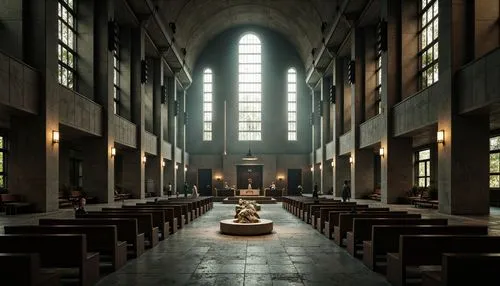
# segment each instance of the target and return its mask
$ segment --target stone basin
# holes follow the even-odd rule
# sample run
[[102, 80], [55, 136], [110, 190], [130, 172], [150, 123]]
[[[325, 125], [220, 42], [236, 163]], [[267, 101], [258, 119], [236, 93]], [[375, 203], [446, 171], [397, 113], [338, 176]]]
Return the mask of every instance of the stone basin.
[[265, 219], [261, 219], [256, 223], [239, 223], [235, 222], [235, 219], [220, 220], [220, 232], [223, 234], [231, 235], [246, 236], [263, 235], [271, 233], [273, 230], [273, 221]]

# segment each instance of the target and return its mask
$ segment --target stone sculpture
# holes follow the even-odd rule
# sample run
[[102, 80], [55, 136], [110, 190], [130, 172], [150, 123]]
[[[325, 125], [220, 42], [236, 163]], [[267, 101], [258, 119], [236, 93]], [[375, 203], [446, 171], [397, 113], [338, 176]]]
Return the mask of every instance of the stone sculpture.
[[258, 205], [253, 201], [249, 201], [241, 200], [240, 198], [239, 203], [236, 207], [236, 211], [235, 218], [234, 222], [239, 223], [255, 223], [259, 222], [260, 217], [259, 216], [256, 209], [255, 205]]

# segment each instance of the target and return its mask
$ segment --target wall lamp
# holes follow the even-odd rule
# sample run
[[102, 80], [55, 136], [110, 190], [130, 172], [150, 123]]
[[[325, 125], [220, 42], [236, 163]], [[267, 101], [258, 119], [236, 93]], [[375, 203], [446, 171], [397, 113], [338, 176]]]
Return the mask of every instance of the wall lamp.
[[147, 157], [144, 155], [142, 159], [142, 162], [145, 164], [147, 161]]
[[322, 164], [320, 164], [319, 167], [320, 170], [322, 170]]
[[439, 130], [437, 133], [437, 143], [441, 143], [444, 144], [444, 130]]
[[349, 158], [349, 163], [352, 164], [353, 162], [353, 158], [351, 155]]
[[178, 165], [176, 163], [175, 167], [176, 171], [178, 169]]
[[52, 142], [55, 143], [59, 143], [60, 141], [60, 132], [55, 130], [53, 130], [52, 133]]
[[188, 169], [188, 167], [186, 165], [184, 168], [185, 173]]
[[383, 147], [382, 146], [379, 150], [379, 153], [380, 157], [384, 157], [385, 153], [385, 151]]
[[166, 165], [166, 163], [163, 159], [162, 163], [162, 167], [165, 167]]
[[278, 178], [279, 181], [283, 181], [283, 177], [281, 176], [279, 177]]
[[113, 147], [111, 149], [111, 157], [117, 156], [116, 155], [116, 149], [117, 148]]
[[217, 176], [216, 179], [219, 183], [221, 181], [221, 177], [219, 176]]

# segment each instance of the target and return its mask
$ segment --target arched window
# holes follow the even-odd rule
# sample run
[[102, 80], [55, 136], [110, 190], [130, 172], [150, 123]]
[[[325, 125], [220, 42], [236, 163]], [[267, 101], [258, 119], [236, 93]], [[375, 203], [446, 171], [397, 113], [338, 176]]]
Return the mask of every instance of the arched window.
[[288, 141], [297, 141], [297, 76], [295, 68], [289, 68], [287, 75], [287, 99], [288, 105], [287, 103], [288, 115]]
[[243, 141], [260, 141], [262, 129], [261, 116], [261, 104], [262, 100], [261, 91], [261, 44], [259, 38], [253, 34], [246, 34], [240, 39], [239, 46], [239, 71], [238, 100], [239, 104], [238, 108], [239, 112], [238, 121], [238, 140]]
[[212, 115], [213, 109], [212, 105], [213, 95], [213, 84], [212, 86], [213, 80], [212, 71], [209, 69], [205, 69], [203, 79], [203, 141], [212, 141]]

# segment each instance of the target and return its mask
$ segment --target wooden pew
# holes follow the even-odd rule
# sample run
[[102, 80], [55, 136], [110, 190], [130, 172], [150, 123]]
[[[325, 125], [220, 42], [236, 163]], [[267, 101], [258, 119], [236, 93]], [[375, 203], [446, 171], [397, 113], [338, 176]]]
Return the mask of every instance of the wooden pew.
[[352, 213], [348, 213], [340, 214], [339, 220], [339, 224], [334, 227], [334, 239], [337, 244], [341, 246], [343, 245], [343, 240], [346, 236], [347, 232], [352, 230], [353, 224], [353, 218], [374, 218], [379, 217], [383, 218], [388, 217], [413, 218], [421, 218], [421, 214], [409, 214], [405, 211], [401, 212], [392, 211], [394, 212], [368, 212]]
[[136, 258], [140, 256], [144, 253], [145, 246], [144, 245], [144, 233], [139, 233], [137, 219], [133, 218], [79, 218], [77, 219], [39, 219], [39, 225], [113, 225], [117, 227], [117, 237], [119, 241], [126, 241], [127, 247], [131, 252], [127, 254], [129, 257]]
[[[184, 202], [179, 199], [174, 199], [176, 200], [162, 200], [155, 202], [146, 202], [146, 204], [158, 204], [174, 206], [180, 206], [181, 208], [181, 212], [184, 217], [183, 224], [187, 224], [194, 219], [193, 213], [191, 207], [192, 209], [191, 203]], [[141, 203], [137, 203], [138, 206]]]
[[[327, 238], [331, 239], [334, 232], [334, 226], [338, 226], [339, 222], [340, 214], [347, 213], [352, 213], [351, 209], [348, 210], [346, 209], [342, 210], [340, 210], [328, 211], [328, 215], [327, 218], [328, 218], [325, 222], [325, 224], [324, 233]], [[390, 210], [387, 206], [382, 208], [378, 207], [376, 208], [364, 208], [360, 210], [357, 210], [356, 213], [373, 212], [381, 213], [385, 213], [390, 212]], [[399, 213], [401, 214], [405, 214], [408, 212], [404, 211]]]
[[[500, 254], [496, 253], [444, 253], [442, 256], [442, 270], [440, 271], [429, 272], [425, 271], [423, 273], [423, 281], [422, 286], [444, 286], [467, 285], [500, 285], [500, 277], [498, 274], [500, 267]], [[480, 283], [480, 281], [487, 281], [488, 284]]]
[[[184, 227], [186, 219], [186, 215], [183, 214], [184, 210], [182, 205], [178, 205], [162, 203], [157, 203], [148, 202], [144, 203], [137, 203], [136, 206], [166, 206], [170, 207], [174, 209], [174, 214], [178, 221], [178, 223], [177, 228], [180, 229]], [[123, 206], [125, 207], [129, 207], [128, 204], [127, 206]]]
[[2, 285], [29, 286], [56, 286], [60, 285], [60, 274], [54, 271], [41, 270], [39, 253], [0, 253], [0, 281]]
[[432, 219], [410, 218], [354, 218], [352, 231], [347, 232], [347, 251], [352, 255], [356, 257], [358, 248], [362, 250], [362, 242], [366, 240], [371, 240], [372, 228], [375, 225], [448, 225], [448, 219]]
[[[315, 228], [322, 234], [324, 230], [323, 227], [325, 223], [328, 219], [328, 212], [331, 211], [339, 211], [343, 210], [347, 211], [351, 211], [354, 207], [349, 205], [340, 205], [336, 206], [321, 206], [316, 212], [316, 210], [312, 213], [312, 217], [314, 217], [311, 221], [316, 221], [316, 225]], [[367, 205], [357, 205], [356, 204], [355, 209], [360, 210], [367, 209], [370, 207]]]
[[133, 218], [137, 219], [138, 231], [140, 233], [144, 233], [145, 241], [145, 248], [151, 248], [157, 245], [159, 241], [159, 237], [158, 235], [159, 231], [158, 227], [153, 227], [152, 215], [149, 213], [119, 213], [103, 212], [91, 211], [83, 215], [75, 215], [76, 218]]
[[488, 230], [487, 226], [466, 225], [428, 226], [422, 226], [418, 225], [406, 226], [400, 226], [396, 225], [390, 226], [385, 225], [383, 226], [375, 225], [372, 228], [372, 241], [363, 241], [363, 261], [366, 266], [373, 270], [378, 270], [376, 267], [376, 263], [379, 258], [383, 258], [384, 261], [387, 253], [399, 251], [399, 239], [400, 235], [440, 234], [451, 235], [488, 235]]
[[306, 223], [310, 223], [313, 227], [314, 229], [316, 226], [316, 219], [318, 216], [317, 212], [323, 207], [343, 207], [352, 209], [356, 206], [356, 202], [345, 202], [347, 203], [339, 202], [332, 202], [334, 203], [329, 203], [311, 204], [307, 205], [307, 211], [304, 213], [308, 216], [305, 219]]
[[152, 215], [153, 225], [154, 227], [158, 227], [160, 236], [159, 235], [159, 240], [164, 240], [170, 233], [170, 225], [169, 221], [165, 218], [165, 213], [163, 210], [151, 209], [132, 209], [134, 210], [123, 208], [102, 208], [101, 210], [102, 212], [125, 213], [149, 213]]
[[389, 282], [393, 285], [406, 285], [407, 275], [406, 267], [410, 266], [433, 265], [441, 265], [442, 257], [442, 253], [500, 253], [500, 236], [475, 236], [469, 235], [465, 236], [455, 235], [401, 235], [399, 241], [399, 253], [387, 253], [387, 277]]
[[0, 236], [0, 252], [21, 253], [39, 253], [42, 268], [78, 268], [78, 273], [79, 285], [83, 286], [94, 285], [99, 279], [99, 253], [87, 252], [87, 244], [85, 235], [78, 234], [6, 234]]
[[308, 215], [309, 210], [309, 206], [315, 204], [325, 204], [340, 203], [340, 200], [326, 199], [321, 199], [317, 201], [312, 200], [299, 202], [298, 213], [299, 218], [307, 222], [308, 217], [309, 219], [309, 213]]
[[122, 208], [125, 209], [151, 209], [160, 210], [164, 211], [165, 215], [165, 218], [168, 222], [171, 227], [169, 228], [170, 230], [171, 235], [172, 234], [178, 231], [178, 220], [176, 216], [175, 218], [174, 208], [169, 207], [164, 205], [123, 205]]
[[90, 226], [81, 225], [77, 226], [60, 225], [56, 226], [42, 225], [22, 225], [18, 226], [5, 226], [4, 229], [6, 234], [86, 234], [87, 250], [91, 252], [99, 252], [100, 258], [102, 259], [103, 255], [110, 256], [113, 271], [115, 271], [122, 267], [127, 262], [127, 250], [125, 241], [118, 241], [116, 226], [112, 225]]

